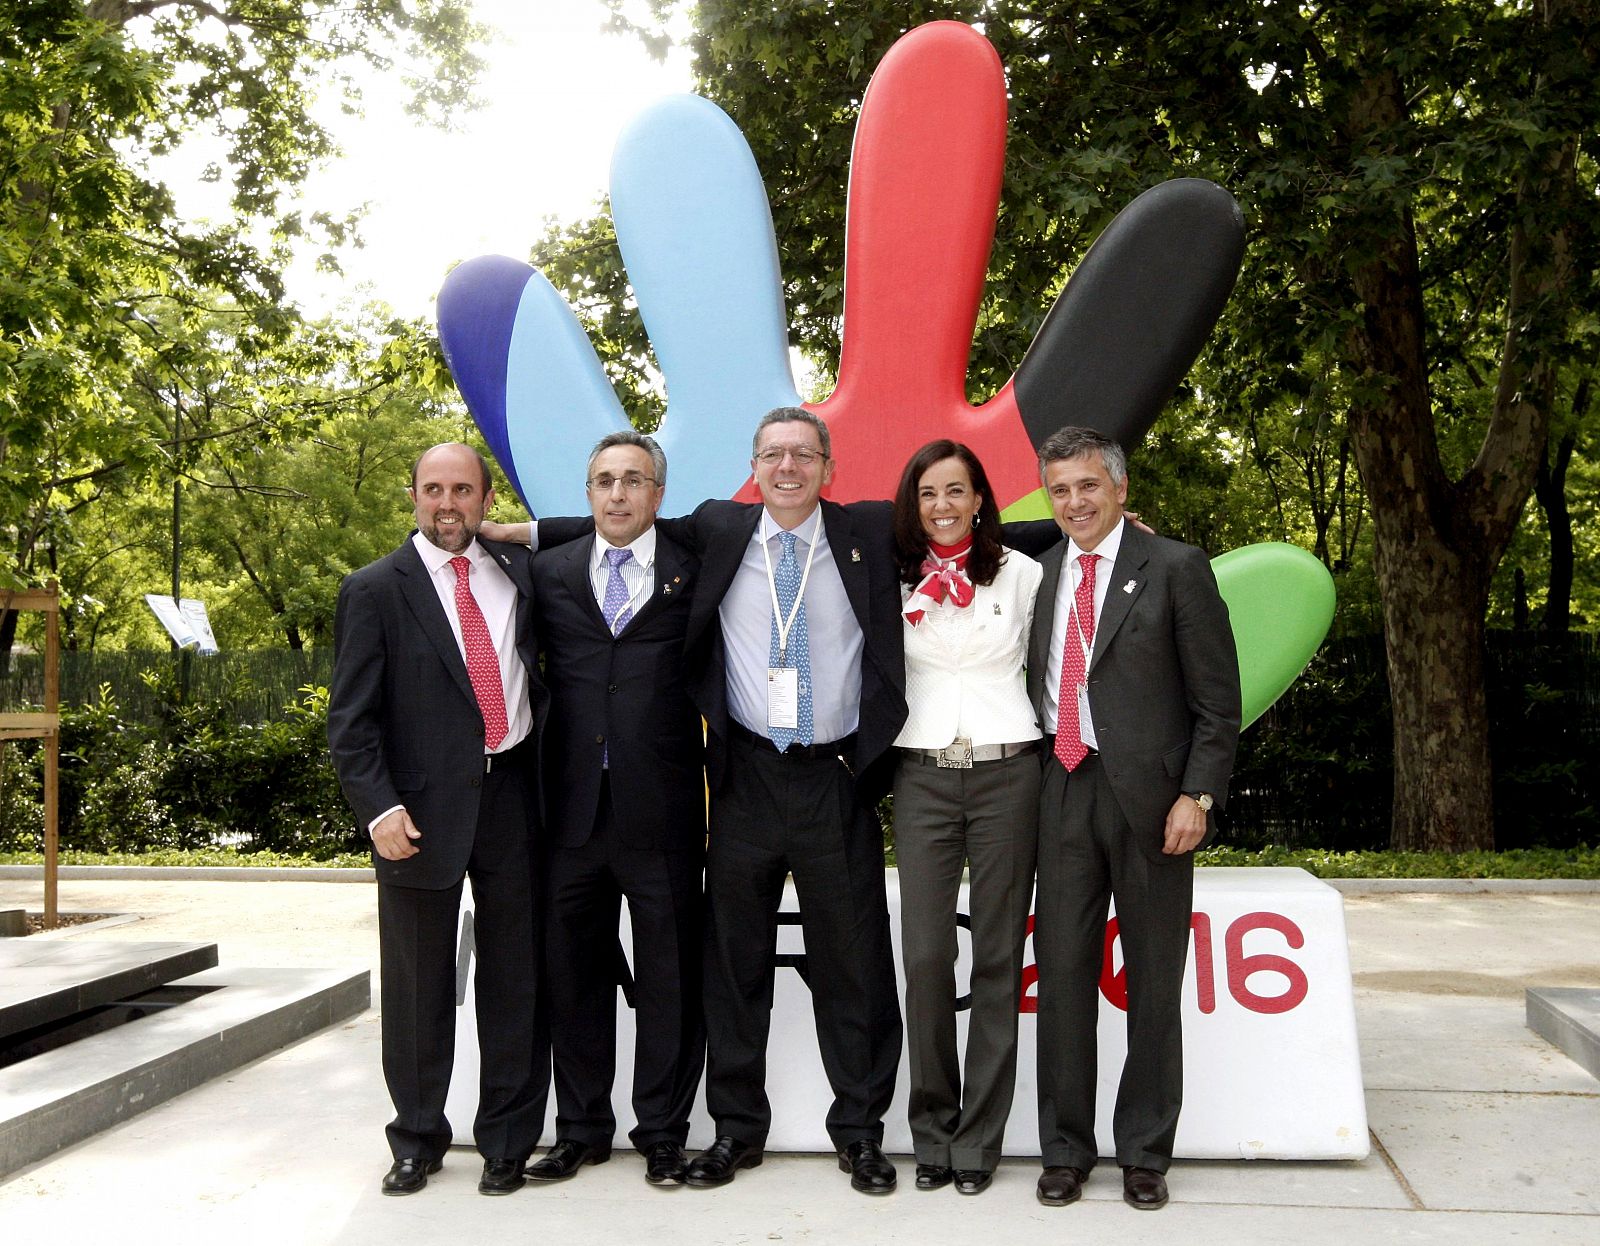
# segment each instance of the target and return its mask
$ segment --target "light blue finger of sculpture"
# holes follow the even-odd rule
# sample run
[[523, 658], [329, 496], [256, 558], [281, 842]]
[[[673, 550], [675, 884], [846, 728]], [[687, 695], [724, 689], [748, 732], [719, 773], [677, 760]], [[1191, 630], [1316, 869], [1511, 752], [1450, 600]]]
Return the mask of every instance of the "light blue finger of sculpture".
[[506, 381], [507, 433], [511, 456], [524, 487], [523, 496], [534, 515], [583, 514], [588, 510], [583, 484], [588, 455], [599, 437], [630, 426], [583, 328], [564, 299], [542, 274], [531, 268], [517, 310], [508, 350]]
[[1308, 551], [1283, 543], [1261, 543], [1230, 551], [1211, 561], [1221, 595], [1227, 603], [1239, 658], [1243, 725], [1252, 723], [1295, 681], [1320, 646], [1333, 619], [1336, 597], [1333, 579], [1324, 564]]
[[759, 416], [770, 408], [799, 403], [791, 372], [778, 253], [764, 183], [741, 131], [718, 106], [698, 96], [681, 94], [665, 98], [642, 113], [619, 135], [611, 165], [611, 206], [619, 244], [667, 390], [667, 412], [658, 436], [670, 463], [666, 513], [686, 512], [704, 498], [729, 498], [748, 478], [750, 437]]

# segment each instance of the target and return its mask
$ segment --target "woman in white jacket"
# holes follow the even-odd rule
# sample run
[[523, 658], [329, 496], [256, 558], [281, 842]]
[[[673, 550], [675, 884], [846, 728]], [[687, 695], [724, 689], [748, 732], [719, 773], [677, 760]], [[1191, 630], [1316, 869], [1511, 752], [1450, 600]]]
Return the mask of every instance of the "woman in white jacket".
[[[894, 787], [910, 1071], [909, 1115], [917, 1163], [916, 1188], [931, 1191], [953, 1182], [962, 1194], [980, 1194], [992, 1180], [1014, 1091], [1021, 964], [1034, 877], [1041, 734], [1025, 689], [1024, 664], [1041, 567], [1025, 555], [1002, 547], [998, 509], [981, 463], [967, 446], [943, 439], [921, 448], [906, 467], [895, 498], [895, 527], [903, 592], [908, 718], [896, 742], [901, 752]], [[968, 867], [972, 969], [965, 1077], [956, 1047], [957, 902], [964, 864]]]

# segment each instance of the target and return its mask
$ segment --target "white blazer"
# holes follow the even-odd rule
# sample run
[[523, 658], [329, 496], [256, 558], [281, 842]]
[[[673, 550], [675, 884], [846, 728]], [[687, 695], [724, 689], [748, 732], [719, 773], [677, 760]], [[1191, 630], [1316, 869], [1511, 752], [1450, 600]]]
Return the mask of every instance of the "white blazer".
[[[1025, 742], [1042, 735], [1026, 689], [1024, 669], [1037, 590], [1043, 574], [1041, 566], [1030, 557], [1008, 548], [1003, 565], [992, 584], [976, 586], [972, 605], [959, 609], [947, 600], [930, 609], [916, 627], [903, 620], [908, 717], [894, 744], [899, 747], [938, 749], [962, 735], [976, 745]], [[902, 584], [902, 602], [911, 592]]]

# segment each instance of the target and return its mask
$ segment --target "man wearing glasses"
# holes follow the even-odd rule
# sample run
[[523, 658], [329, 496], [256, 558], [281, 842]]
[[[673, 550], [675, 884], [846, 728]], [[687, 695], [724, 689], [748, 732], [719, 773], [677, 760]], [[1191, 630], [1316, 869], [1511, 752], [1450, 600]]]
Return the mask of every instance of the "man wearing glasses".
[[[906, 715], [903, 651], [891, 511], [887, 501], [838, 505], [820, 498], [834, 471], [828, 432], [823, 421], [802, 408], [784, 407], [763, 415], [753, 437], [751, 465], [762, 505], [707, 500], [687, 518], [661, 521], [657, 529], [693, 550], [701, 562], [688, 613], [685, 654], [691, 693], [707, 725], [706, 759], [711, 799], [706, 875], [705, 999], [707, 1106], [715, 1122], [715, 1142], [687, 1166], [687, 1185], [712, 1188], [761, 1163], [772, 1116], [766, 1090], [766, 1053], [774, 985], [777, 917], [786, 877], [793, 875], [801, 907], [807, 970], [822, 1061], [835, 1096], [825, 1125], [854, 1188], [870, 1195], [892, 1192], [897, 1172], [881, 1151], [882, 1119], [892, 1100], [902, 1032], [885, 890], [882, 836], [875, 805], [889, 786], [893, 741]], [[493, 528], [500, 539], [534, 541], [544, 550], [587, 536], [588, 521], [543, 518], [536, 524]], [[552, 721], [563, 717], [558, 691]]]
[[688, 1120], [705, 1057], [700, 993], [705, 816], [702, 725], [689, 693], [682, 651], [697, 563], [653, 526], [666, 484], [666, 458], [653, 439], [628, 430], [604, 437], [590, 456], [586, 484], [596, 535], [543, 551], [533, 560], [534, 591], [552, 706], [543, 749], [548, 836], [546, 954], [557, 1104], [557, 1142], [527, 1173], [533, 1180], [560, 1181], [609, 1158], [616, 1124], [612, 1109], [617, 985], [627, 976], [618, 939], [620, 901], [627, 898], [632, 932], [636, 1029], [631, 1142], [646, 1159], [645, 1179], [656, 1186], [683, 1183]]

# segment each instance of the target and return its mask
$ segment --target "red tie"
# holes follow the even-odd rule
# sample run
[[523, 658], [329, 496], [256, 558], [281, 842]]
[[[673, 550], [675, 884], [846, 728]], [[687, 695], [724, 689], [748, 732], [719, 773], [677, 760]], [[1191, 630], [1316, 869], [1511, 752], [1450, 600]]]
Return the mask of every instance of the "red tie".
[[1082, 572], [1080, 583], [1074, 595], [1074, 607], [1069, 613], [1067, 632], [1061, 667], [1061, 681], [1058, 693], [1058, 726], [1054, 749], [1055, 755], [1069, 773], [1081, 763], [1089, 751], [1081, 739], [1078, 690], [1085, 677], [1085, 653], [1092, 650], [1094, 635], [1094, 590], [1096, 553], [1084, 553], [1078, 559]]
[[482, 613], [471, 591], [469, 580], [471, 565], [469, 558], [458, 556], [449, 561], [456, 574], [455, 601], [466, 653], [467, 669], [484, 722], [486, 747], [491, 751], [502, 742], [509, 730], [498, 658]]

